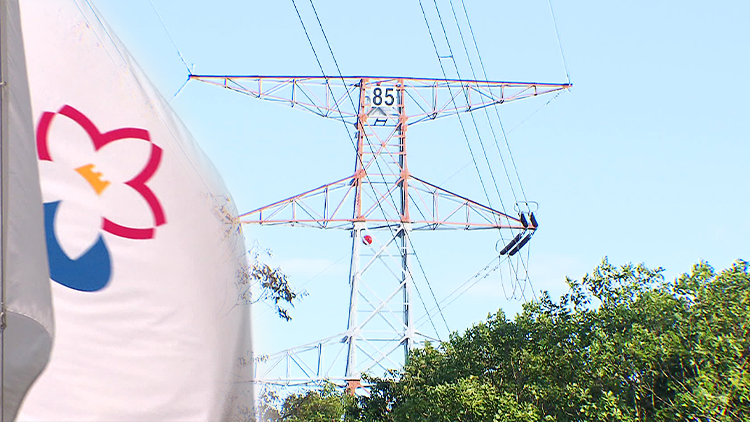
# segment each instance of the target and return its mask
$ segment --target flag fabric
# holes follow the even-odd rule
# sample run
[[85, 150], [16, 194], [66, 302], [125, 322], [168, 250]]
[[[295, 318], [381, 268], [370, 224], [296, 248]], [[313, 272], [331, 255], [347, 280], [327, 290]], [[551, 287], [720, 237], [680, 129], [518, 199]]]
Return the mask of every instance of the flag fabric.
[[56, 332], [49, 365], [31, 389], [21, 409], [20, 420], [91, 421], [159, 421], [240, 420], [252, 410], [250, 323], [247, 270], [244, 242], [232, 200], [217, 172], [168, 104], [154, 88], [108, 26], [86, 0], [21, 0], [21, 14], [43, 200], [45, 233], [48, 251]]
[[5, 320], [6, 326], [2, 331], [2, 383], [1, 396], [3, 421], [13, 421], [24, 395], [47, 363], [52, 345], [53, 322], [41, 195], [39, 184], [32, 118], [18, 5], [17, 0], [1, 0], [0, 27], [2, 81], [2, 141], [4, 145], [0, 167], [3, 182], [0, 188], [3, 196], [1, 211], [4, 241], [0, 247], [3, 257], [3, 292], [6, 311]]

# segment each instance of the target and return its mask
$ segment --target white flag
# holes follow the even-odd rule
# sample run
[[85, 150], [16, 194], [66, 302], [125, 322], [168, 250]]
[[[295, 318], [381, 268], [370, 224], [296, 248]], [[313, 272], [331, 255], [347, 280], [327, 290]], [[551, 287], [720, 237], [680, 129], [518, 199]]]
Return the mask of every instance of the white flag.
[[18, 4], [16, 0], [1, 0], [0, 5], [0, 39], [4, 43], [0, 49], [3, 87], [2, 103], [2, 142], [6, 145], [0, 166], [3, 181], [0, 191], [3, 195], [1, 211], [4, 241], [0, 249], [4, 258], [0, 267], [5, 266], [2, 294], [6, 309], [5, 324], [0, 340], [2, 347], [2, 386], [0, 393], [2, 405], [3, 421], [13, 421], [23, 398], [32, 382], [36, 379], [48, 360], [52, 343], [53, 327], [47, 255], [45, 247], [41, 196], [34, 143], [34, 133], [26, 72]]
[[21, 13], [41, 179], [56, 328], [56, 335], [50, 361], [21, 408], [21, 420], [117, 421], [235, 420], [252, 407], [249, 305], [246, 301], [245, 247], [233, 204], [220, 177], [175, 114], [142, 73], [117, 38], [85, 0], [21, 1]]

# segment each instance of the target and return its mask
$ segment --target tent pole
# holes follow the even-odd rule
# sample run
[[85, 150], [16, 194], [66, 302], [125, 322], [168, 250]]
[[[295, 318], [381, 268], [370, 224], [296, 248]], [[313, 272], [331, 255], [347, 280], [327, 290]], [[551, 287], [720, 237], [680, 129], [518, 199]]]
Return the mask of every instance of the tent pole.
[[8, 29], [6, 24], [7, 18], [7, 0], [0, 0], [0, 227], [0, 352], [0, 422], [4, 421], [4, 405], [5, 347], [6, 309], [7, 245], [8, 215], [8, 165], [9, 161], [8, 146], [9, 142], [7, 93], [7, 48], [8, 42], [7, 37]]

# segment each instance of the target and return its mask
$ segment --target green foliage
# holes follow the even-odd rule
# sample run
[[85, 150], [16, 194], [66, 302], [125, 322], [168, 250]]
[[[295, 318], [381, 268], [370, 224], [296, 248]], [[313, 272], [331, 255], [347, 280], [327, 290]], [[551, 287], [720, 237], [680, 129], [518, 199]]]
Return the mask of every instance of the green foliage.
[[343, 421], [347, 407], [353, 406], [353, 399], [335, 386], [329, 384], [320, 389], [312, 389], [302, 393], [292, 394], [282, 400], [271, 391], [264, 391], [261, 396], [260, 403], [260, 421], [265, 422], [334, 422]]
[[283, 420], [291, 422], [324, 422], [341, 421], [344, 414], [349, 397], [342, 392], [338, 391], [331, 385], [327, 385], [321, 390], [312, 390], [300, 395], [290, 395], [284, 402], [282, 409], [282, 416]]
[[524, 421], [734, 421], [750, 419], [750, 377], [748, 359], [750, 352], [750, 278], [747, 262], [740, 261], [718, 275], [707, 263], [701, 263], [674, 282], [664, 282], [661, 269], [651, 270], [641, 265], [613, 266], [605, 259], [599, 267], [580, 281], [568, 280], [570, 292], [555, 302], [546, 294], [536, 301], [525, 304], [522, 312], [512, 322], [499, 312], [436, 348], [430, 345], [413, 352], [404, 370], [394, 380], [374, 378], [370, 397], [362, 397], [348, 409], [347, 419], [361, 421], [477, 422]]
[[750, 419], [750, 374], [748, 370], [748, 359], [750, 352], [750, 279], [747, 262], [737, 262], [733, 267], [717, 275], [710, 266], [703, 264], [695, 267], [692, 273], [683, 275], [677, 282], [676, 291], [681, 295], [692, 311], [684, 315], [681, 324], [684, 328], [683, 333], [692, 347], [688, 365], [693, 377], [685, 380], [679, 385], [679, 394], [675, 400], [677, 408], [686, 419], [716, 421], [734, 421]]
[[250, 422], [277, 422], [281, 421], [281, 406], [283, 402], [277, 393], [272, 389], [265, 387], [261, 391], [256, 404], [257, 419], [253, 418], [249, 419]]
[[[273, 268], [261, 259], [259, 249], [256, 247], [249, 251], [249, 259], [250, 265], [242, 270], [241, 274], [238, 277], [238, 283], [248, 287], [243, 289], [240, 299], [246, 302], [253, 303], [266, 300], [273, 302], [276, 311], [279, 317], [287, 321], [291, 321], [292, 317], [287, 306], [294, 306], [294, 301], [300, 299], [306, 295], [304, 292], [301, 293], [292, 289], [287, 276], [280, 268]], [[258, 285], [260, 294], [255, 298], [252, 297], [252, 292], [249, 286], [252, 283]], [[263, 254], [270, 256], [270, 251], [266, 250]]]

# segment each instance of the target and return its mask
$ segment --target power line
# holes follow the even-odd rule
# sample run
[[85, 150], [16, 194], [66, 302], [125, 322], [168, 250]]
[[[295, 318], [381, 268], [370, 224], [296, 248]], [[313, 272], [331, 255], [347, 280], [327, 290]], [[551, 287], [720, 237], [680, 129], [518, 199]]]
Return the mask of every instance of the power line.
[[566, 61], [562, 45], [560, 34], [558, 28], [557, 22], [551, 0], [548, 0], [549, 7], [552, 18], [555, 31], [560, 52], [568, 83], [570, 83], [571, 80]]
[[[425, 279], [433, 299], [438, 307], [438, 311], [449, 334], [451, 331], [444, 314], [442, 309], [439, 304], [434, 291], [427, 277], [426, 272], [419, 258], [415, 253], [415, 257]], [[411, 250], [414, 251], [415, 249], [412, 242], [410, 234], [408, 239], [411, 246]], [[433, 328], [435, 329], [436, 335], [440, 336], [433, 322]], [[425, 310], [428, 314], [426, 305], [423, 303]]]
[[179, 57], [186, 69], [189, 75], [192, 73], [190, 67], [178, 47], [160, 14], [153, 1], [154, 0], [149, 0], [151, 5], [168, 37], [172, 45], [177, 53]]
[[[453, 62], [457, 75], [460, 80], [460, 73], [442, 17], [436, 0], [433, 0], [440, 24], [445, 37], [446, 42], [450, 55], [448, 56]], [[508, 152], [525, 202], [528, 202], [508, 141], [496, 106], [495, 111], [502, 130]], [[440, 60], [441, 58], [426, 14], [423, 6], [420, 0], [420, 7], [438, 59], [443, 76], [447, 78], [446, 72]], [[488, 194], [478, 166], [469, 142], [462, 120], [458, 118], [468, 146], [483, 189], [488, 201], [491, 206], [491, 201]], [[462, 4], [466, 18], [483, 72], [485, 80], [487, 78], [486, 70], [476, 40], [464, 2], [462, 0]], [[452, 0], [450, 0], [451, 7], [463, 45], [467, 54], [467, 58], [475, 80], [476, 77], [469, 53], [459, 23]], [[489, 170], [498, 191], [498, 197], [500, 195], [496, 180], [487, 156], [479, 129], [473, 114], [471, 116], [479, 141], [488, 164]], [[493, 129], [492, 131], [493, 135], [498, 152], [505, 169], [505, 164], [503, 159], [503, 155], [500, 151], [498, 142]], [[526, 264], [520, 256], [519, 260], [524, 269], [527, 280], [529, 272]], [[518, 201], [512, 186], [513, 184], [509, 182], [514, 198]], [[502, 198], [500, 198], [501, 205], [504, 211], [505, 209]], [[491, 121], [485, 109], [491, 129], [492, 128]], [[514, 266], [509, 258], [509, 263], [512, 269]], [[503, 239], [502, 231], [499, 231], [500, 238]], [[509, 176], [506, 168], [506, 176]], [[516, 281], [519, 277], [516, 273]], [[517, 273], [517, 270], [512, 270]]]
[[[512, 165], [525, 203], [528, 204], [528, 199], [525, 193], [512, 152], [509, 145], [507, 134], [506, 132], [497, 108], [494, 109], [500, 126], [509, 156]], [[464, 0], [461, 0], [462, 6], [466, 20], [483, 74], [484, 78], [488, 79], [481, 53], [473, 29]], [[449, 0], [461, 39], [467, 54], [467, 59], [475, 79], [474, 68], [471, 62], [471, 58], [468, 52], [460, 26], [458, 19], [456, 15], [452, 0]], [[485, 111], [489, 123], [498, 153], [505, 169], [505, 162], [490, 119], [486, 108]], [[525, 273], [524, 280], [528, 280], [529, 284], [531, 285], [528, 268], [523, 259], [519, 259]], [[560, 95], [559, 93], [548, 101], [533, 113], [532, 116], [546, 106]], [[516, 201], [518, 204], [518, 200], [506, 169], [511, 190]], [[513, 263], [509, 261], [510, 268], [515, 274], [516, 279], [518, 282], [518, 271], [514, 268]], [[562, 55], [562, 48], [556, 22], [555, 20], [555, 26], [561, 53]], [[527, 247], [527, 262], [529, 258], [529, 250]], [[525, 296], [522, 289], [521, 293], [525, 301]], [[550, 6], [550, 10], [552, 10], [551, 0], [549, 0]], [[521, 124], [531, 117], [529, 115]], [[568, 82], [570, 82], [569, 74], [568, 76]], [[552, 12], [554, 21], [554, 12]], [[517, 125], [511, 131], [518, 127]], [[563, 54], [563, 62], [565, 61]], [[534, 291], [532, 286], [532, 293]], [[567, 66], [566, 73], [567, 75]]]
[[[499, 150], [497, 137], [487, 108], [484, 108], [484, 112], [494, 140], [505, 173], [509, 184], [510, 189], [515, 201], [518, 202], [518, 200], [503, 155]], [[450, 0], [451, 11], [452, 11], [454, 18], [471, 71], [474, 80], [478, 79], [477, 78], [468, 48], [465, 41], [454, 5], [452, 0]], [[471, 32], [475, 48], [481, 64], [482, 60], [469, 18], [466, 12], [465, 5], [462, 0], [464, 8], [467, 23]], [[496, 182], [496, 188], [499, 198], [501, 195], [499, 189]], [[492, 175], [492, 171], [488, 159], [488, 166]], [[486, 72], [483, 77], [487, 79]], [[492, 92], [491, 87], [489, 92]], [[498, 116], [498, 121], [501, 123]]]
[[[334, 63], [340, 79], [345, 84], [345, 80], [341, 71], [330, 43], [328, 39], [319, 16], [312, 0], [309, 0], [318, 24]], [[328, 78], [325, 72], [303, 20], [294, 0], [292, 0], [293, 5], [315, 57], [322, 74], [326, 78], [326, 82]], [[348, 126], [344, 120], [343, 115], [337, 103], [335, 103], [336, 109], [341, 117], [341, 121], [345, 126], [348, 135], [352, 144], [356, 150], [357, 148]], [[353, 108], [357, 109], [351, 94], [348, 89], [344, 89], [348, 98]], [[383, 181], [387, 185], [382, 169], [378, 160], [374, 160]], [[426, 309], [421, 293], [415, 282], [414, 284], [415, 289], [420, 300]], [[421, 262], [412, 244], [411, 250], [421, 267]], [[392, 194], [387, 194], [394, 207], [398, 208]], [[432, 293], [432, 287], [423, 269], [423, 274], [430, 290]], [[377, 156], [370, 142], [367, 143], [374, 157]], [[387, 225], [392, 237], [395, 237], [394, 229], [389, 225]], [[379, 200], [377, 204], [384, 216], [385, 212]], [[327, 87], [333, 97], [333, 93], [330, 84], [326, 83]], [[358, 155], [360, 165], [364, 168], [365, 164], [361, 161], [361, 156]], [[400, 254], [403, 260], [404, 251], [398, 248]], [[369, 184], [374, 188], [369, 180], [369, 174], [365, 173]], [[433, 322], [433, 327], [437, 336], [439, 336], [439, 334]], [[411, 244], [411, 241], [406, 232], [404, 235]], [[414, 281], [414, 277], [409, 267], [410, 276]], [[441, 311], [441, 315], [445, 323], [445, 318]], [[363, 136], [368, 136], [364, 132]], [[430, 315], [431, 323], [432, 319]]]
[[[495, 107], [495, 111], [508, 152], [512, 164], [524, 201], [528, 201], [524, 191], [516, 165], [510, 148], [505, 130], [500, 117], [499, 110]], [[473, 28], [471, 24], [464, 0], [461, 0], [462, 6], [472, 38], [482, 71], [484, 78], [488, 80], [486, 69], [479, 48]], [[503, 157], [498, 144], [496, 140], [496, 146], [498, 150], [498, 154]]]
[[[459, 115], [458, 119], [472, 159], [475, 169], [476, 169], [481, 186], [490, 206], [491, 206], [491, 201], [484, 182], [481, 176], [481, 172], [477, 163], [477, 161], [466, 131], [464, 124]], [[419, 0], [419, 4], [436, 54], [444, 79], [448, 79], [445, 69], [442, 63], [440, 54], [433, 35], [428, 19], [421, 0]], [[450, 86], [448, 86], [449, 94], [454, 107], [458, 108]], [[453, 53], [449, 42], [448, 47], [450, 55], [449, 57], [453, 59], [455, 66], [455, 60], [453, 57]], [[446, 42], [447, 40], [447, 33], [446, 35]]]
[[[344, 79], [341, 71], [323, 27], [322, 23], [312, 0], [309, 0], [328, 48], [333, 60], [339, 76], [343, 83]], [[436, 300], [430, 281], [425, 272], [415, 248], [414, 248], [408, 233], [405, 233], [405, 236], [411, 245], [411, 250], [417, 261], [422, 271], [424, 278], [433, 297]], [[426, 307], [418, 287], [415, 282], [414, 284], [415, 289], [426, 310]], [[446, 319], [441, 310], [440, 309], [440, 314], [445, 324], [446, 328], [450, 332]], [[347, 95], [353, 108], [356, 108], [354, 102], [348, 90]], [[378, 162], [376, 161], [376, 165], [383, 178], [383, 181], [386, 182]], [[389, 197], [393, 203], [396, 207], [395, 201], [391, 194]], [[440, 336], [433, 322], [433, 327], [435, 330], [435, 334]], [[413, 274], [409, 274], [413, 281], [414, 279]], [[372, 145], [368, 143], [373, 154]], [[402, 103], [405, 101], [402, 97]], [[411, 272], [411, 268], [407, 269]]]
[[[428, 311], [428, 316], [437, 309], [444, 309], [449, 306], [479, 282], [489, 276], [490, 274], [498, 269], [504, 259], [508, 259], [507, 257], [501, 258], [497, 258], [493, 257], [491, 261], [484, 267], [460, 285], [449, 294], [434, 307]], [[421, 322], [424, 317], [418, 320], [416, 323], [418, 327], [425, 322]], [[493, 266], [495, 259], [498, 259], [498, 263]]]

